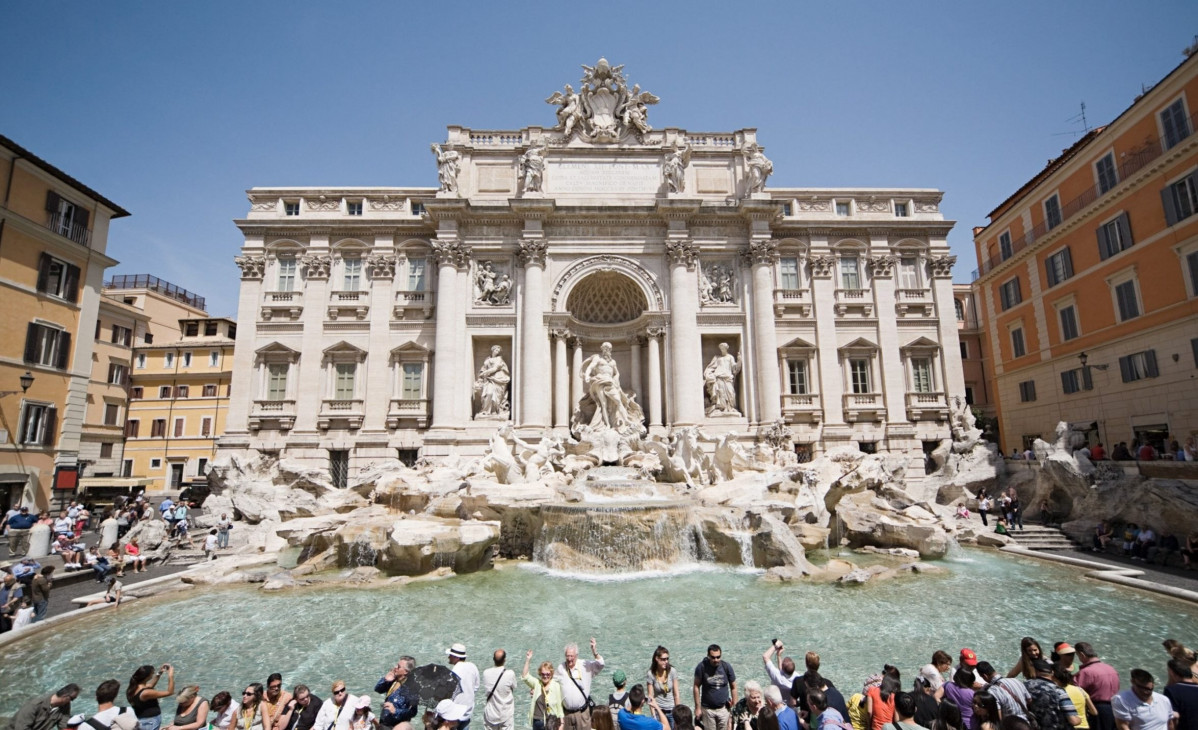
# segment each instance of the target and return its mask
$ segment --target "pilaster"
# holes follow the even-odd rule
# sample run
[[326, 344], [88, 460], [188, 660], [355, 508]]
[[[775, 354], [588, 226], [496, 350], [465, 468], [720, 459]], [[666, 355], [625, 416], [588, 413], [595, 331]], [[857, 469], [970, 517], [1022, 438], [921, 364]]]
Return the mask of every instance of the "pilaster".
[[820, 400], [823, 411], [824, 430], [829, 426], [845, 425], [843, 404], [844, 376], [839, 357], [836, 331], [835, 298], [835, 260], [828, 248], [828, 238], [826, 233], [812, 231], [811, 238], [809, 262], [813, 309], [816, 320], [816, 339], [818, 363]]

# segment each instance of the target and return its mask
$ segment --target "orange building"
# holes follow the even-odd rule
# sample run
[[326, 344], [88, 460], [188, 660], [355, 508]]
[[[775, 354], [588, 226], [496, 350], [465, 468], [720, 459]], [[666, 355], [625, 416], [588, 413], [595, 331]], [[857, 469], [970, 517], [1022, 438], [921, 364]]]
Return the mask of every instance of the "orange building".
[[991, 354], [990, 395], [996, 400], [1003, 452], [1023, 447], [1038, 435], [1050, 438], [1057, 421], [1066, 420], [1088, 427], [1090, 443], [1146, 442], [1163, 451], [1174, 439], [1182, 443], [1198, 429], [1198, 134], [1194, 134], [1198, 99], [1198, 56], [1191, 55], [1107, 126], [1092, 130], [989, 214], [990, 224], [974, 231], [980, 273], [974, 285]]
[[[105, 268], [118, 263], [105, 254], [110, 220], [129, 215], [124, 209], [7, 138], [0, 136], [0, 184], [4, 185], [0, 206], [0, 355], [0, 497], [0, 505], [6, 509], [19, 501], [37, 508], [49, 506], [54, 488], [73, 489], [76, 485], [95, 339], [94, 335]], [[34, 378], [27, 390], [22, 387], [21, 376], [27, 372]]]

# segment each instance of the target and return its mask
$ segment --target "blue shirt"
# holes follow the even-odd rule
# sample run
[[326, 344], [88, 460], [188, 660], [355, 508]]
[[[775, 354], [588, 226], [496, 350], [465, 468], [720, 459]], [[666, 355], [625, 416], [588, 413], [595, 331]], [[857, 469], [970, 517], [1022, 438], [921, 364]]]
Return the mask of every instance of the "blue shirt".
[[777, 711], [776, 715], [780, 730], [799, 730], [799, 722], [796, 712], [788, 706], [784, 706]]
[[15, 529], [30, 529], [37, 521], [37, 517], [29, 513], [24, 514], [19, 514], [15, 515], [8, 520], [9, 527]]
[[618, 714], [618, 723], [621, 730], [663, 730], [662, 724], [657, 720], [651, 717], [645, 715], [635, 714], [625, 709], [621, 708]]

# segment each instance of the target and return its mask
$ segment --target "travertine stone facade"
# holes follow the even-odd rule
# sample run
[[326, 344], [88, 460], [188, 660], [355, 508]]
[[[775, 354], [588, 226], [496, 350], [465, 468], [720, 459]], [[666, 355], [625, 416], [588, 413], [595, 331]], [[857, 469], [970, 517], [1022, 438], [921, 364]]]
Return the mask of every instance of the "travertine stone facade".
[[[582, 363], [609, 341], [625, 389], [636, 396], [651, 434], [666, 434], [671, 426], [698, 424], [712, 437], [734, 430], [748, 440], [781, 417], [791, 422], [798, 448], [809, 454], [849, 440], [908, 454], [916, 474], [923, 471], [923, 444], [948, 437], [948, 398], [964, 393], [946, 235], [953, 225], [939, 213], [940, 191], [922, 189], [808, 189], [763, 187], [772, 169], [753, 129], [711, 134], [649, 127], [643, 102], [638, 110], [620, 71], [601, 63], [584, 78], [583, 117], [573, 118], [561, 93], [558, 126], [499, 131], [449, 127], [446, 141], [434, 149], [441, 185], [437, 188], [253, 188], [248, 216], [236, 222], [245, 236], [234, 381], [224, 450], [272, 452], [350, 473], [374, 459], [480, 453], [503, 417], [530, 437], [548, 428], [564, 434], [582, 393]], [[508, 408], [497, 422], [497, 400], [484, 408], [481, 371], [496, 345], [510, 373]], [[735, 407], [711, 408], [713, 378], [734, 371]], [[739, 365], [717, 361], [722, 342]], [[611, 101], [615, 121], [598, 116]]]

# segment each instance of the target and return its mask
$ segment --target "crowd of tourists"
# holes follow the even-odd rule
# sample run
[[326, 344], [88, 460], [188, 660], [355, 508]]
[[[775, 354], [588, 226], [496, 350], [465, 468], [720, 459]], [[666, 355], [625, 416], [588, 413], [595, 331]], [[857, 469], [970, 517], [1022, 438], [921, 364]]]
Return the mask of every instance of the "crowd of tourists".
[[[486, 730], [515, 730], [517, 705], [526, 708], [532, 730], [787, 730], [1198, 730], [1198, 685], [1195, 653], [1174, 640], [1164, 641], [1162, 692], [1153, 673], [1136, 667], [1124, 678], [1086, 642], [1054, 644], [1048, 654], [1032, 636], [1021, 640], [1019, 660], [1005, 673], [966, 647], [954, 657], [940, 649], [904, 682], [902, 671], [888, 664], [862, 681], [838, 689], [816, 651], [807, 651], [801, 668], [776, 638], [762, 654], [762, 680], [743, 681], [717, 644], [711, 644], [691, 674], [672, 665], [670, 650], [658, 645], [644, 674], [631, 679], [623, 669], [611, 672], [609, 693], [596, 682], [607, 665], [594, 638], [589, 641], [590, 658], [581, 659], [577, 644], [566, 645], [562, 662], [534, 662], [532, 650], [526, 652], [518, 676], [503, 649], [493, 651], [490, 667], [480, 671], [459, 642], [446, 650], [446, 664], [418, 666], [415, 657], [402, 655], [368, 691], [353, 695], [343, 680], [332, 681], [325, 699], [307, 684], [294, 684], [287, 690], [281, 673], [247, 684], [240, 694], [219, 690], [210, 695], [197, 685], [181, 685], [171, 664], [138, 666], [125, 685], [111, 678], [95, 688], [96, 711], [89, 716], [70, 712], [81, 688], [71, 683], [50, 695], [30, 698], [9, 722], [6, 730], [412, 730], [465, 730], [474, 723]], [[168, 722], [166, 705], [173, 699], [174, 715]]]

